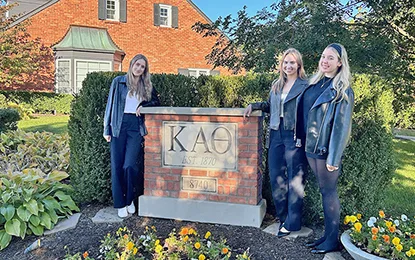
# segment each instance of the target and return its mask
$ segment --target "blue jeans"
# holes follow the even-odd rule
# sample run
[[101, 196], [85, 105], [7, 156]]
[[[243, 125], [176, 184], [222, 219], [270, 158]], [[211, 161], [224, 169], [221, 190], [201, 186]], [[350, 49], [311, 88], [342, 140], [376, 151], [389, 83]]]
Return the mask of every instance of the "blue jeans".
[[273, 201], [276, 208], [276, 214], [282, 224], [281, 227], [285, 227], [288, 231], [297, 231], [301, 229], [301, 225], [304, 191], [307, 167], [303, 145], [297, 148], [294, 139], [294, 130], [284, 130], [283, 118], [281, 118], [279, 130], [275, 130], [271, 129], [270, 134], [270, 142], [268, 156], [268, 162]]
[[144, 185], [137, 182], [143, 181], [142, 176], [139, 176], [139, 155], [142, 149], [142, 144], [143, 138], [140, 133], [139, 127], [140, 121], [138, 117], [134, 114], [124, 114], [123, 116], [121, 128], [119, 137], [111, 137], [111, 170], [112, 192], [114, 204], [114, 208], [122, 208], [131, 204], [137, 193], [137, 186], [141, 186]]

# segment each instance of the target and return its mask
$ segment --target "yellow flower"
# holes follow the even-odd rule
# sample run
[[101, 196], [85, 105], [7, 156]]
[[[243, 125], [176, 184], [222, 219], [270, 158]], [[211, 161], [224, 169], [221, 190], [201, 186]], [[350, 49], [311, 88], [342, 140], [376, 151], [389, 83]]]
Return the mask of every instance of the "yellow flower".
[[205, 260], [206, 257], [204, 256], [206, 255], [200, 254], [198, 258], [200, 260]]
[[155, 242], [155, 246], [159, 245], [160, 244], [160, 240], [157, 239]]
[[163, 249], [164, 248], [160, 245], [157, 245], [155, 248], [155, 252], [158, 254], [160, 254]]
[[362, 224], [360, 222], [358, 222], [354, 224], [354, 227], [359, 234], [361, 232]]
[[205, 235], [205, 239], [207, 239], [211, 236], [211, 232], [209, 231], [207, 231]]
[[390, 221], [385, 221], [385, 225], [389, 228], [392, 226], [392, 222]]
[[227, 254], [229, 251], [229, 249], [225, 247], [223, 248], [222, 249], [222, 254]]
[[350, 221], [350, 216], [348, 215], [346, 215], [344, 219], [344, 224], [348, 224]]
[[129, 251], [133, 249], [134, 247], [134, 243], [130, 241], [130, 242], [127, 243], [127, 250]]
[[189, 231], [189, 235], [193, 235], [191, 234], [195, 235], [198, 233], [192, 228], [190, 228]]
[[354, 223], [357, 221], [357, 217], [353, 215], [351, 217], [350, 215], [350, 220], [353, 224]]
[[392, 240], [392, 242], [396, 247], [399, 243], [400, 245], [400, 239], [398, 237], [394, 237]]
[[409, 249], [408, 252], [407, 250], [405, 254], [409, 257], [413, 256], [412, 255], [411, 251]]
[[385, 218], [385, 214], [383, 210], [381, 210], [379, 211], [379, 215], [381, 218]]
[[189, 234], [189, 229], [185, 227], [183, 228], [182, 228], [179, 234], [182, 236], [184, 236], [188, 234]]
[[415, 256], [415, 249], [412, 247], [410, 247], [410, 250], [408, 251], [410, 251], [412, 256]]
[[133, 251], [133, 255], [136, 255], [138, 251], [138, 248], [134, 247]]
[[198, 249], [201, 247], [200, 243], [198, 242], [197, 241], [194, 245], [195, 248]]
[[403, 248], [404, 247], [400, 244], [396, 245], [396, 247], [397, 251], [401, 252]]
[[188, 236], [185, 236], [183, 239], [184, 242], [187, 242], [189, 238]]
[[85, 251], [82, 256], [85, 258], [87, 258], [89, 255], [90, 254], [86, 251]]
[[362, 214], [358, 213], [357, 216], [358, 219], [360, 220], [362, 218]]

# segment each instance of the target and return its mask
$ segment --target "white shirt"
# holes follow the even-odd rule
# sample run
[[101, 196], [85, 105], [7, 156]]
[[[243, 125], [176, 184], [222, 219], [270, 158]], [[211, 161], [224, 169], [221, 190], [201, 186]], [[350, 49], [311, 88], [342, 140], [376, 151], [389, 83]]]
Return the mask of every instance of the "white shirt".
[[289, 93], [281, 93], [281, 98], [280, 109], [281, 107], [280, 112], [280, 117], [283, 117], [284, 109], [284, 103], [286, 98], [288, 94]]
[[130, 113], [135, 114], [139, 104], [141, 103], [141, 98], [139, 98], [136, 96], [130, 96], [130, 90], [127, 94], [126, 99], [124, 111], [124, 113]]

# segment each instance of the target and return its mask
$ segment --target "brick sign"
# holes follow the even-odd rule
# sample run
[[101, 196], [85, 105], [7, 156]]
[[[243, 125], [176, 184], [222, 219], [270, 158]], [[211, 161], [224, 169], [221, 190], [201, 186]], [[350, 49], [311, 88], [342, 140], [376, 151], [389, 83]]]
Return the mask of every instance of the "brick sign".
[[185, 122], [179, 121], [171, 122], [165, 121], [163, 124], [163, 138], [162, 145], [163, 167], [181, 167], [204, 168], [208, 168], [228, 170], [236, 170], [237, 168], [237, 130], [237, 123], [231, 123], [194, 122]]

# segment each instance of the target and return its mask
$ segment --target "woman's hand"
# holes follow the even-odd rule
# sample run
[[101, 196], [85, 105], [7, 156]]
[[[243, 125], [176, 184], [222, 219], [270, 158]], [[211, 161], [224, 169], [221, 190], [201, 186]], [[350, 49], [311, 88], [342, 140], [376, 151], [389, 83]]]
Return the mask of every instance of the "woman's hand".
[[245, 110], [243, 116], [243, 117], [245, 121], [246, 117], [249, 117], [252, 112], [252, 106], [250, 105], [248, 105]]
[[328, 171], [332, 172], [337, 170], [340, 168], [338, 167], [326, 164], [326, 166], [328, 170]]
[[104, 139], [108, 142], [112, 141], [111, 140], [111, 136], [109, 135], [104, 135]]
[[141, 111], [142, 106], [139, 106], [136, 111], [136, 116], [141, 116], [140, 109]]

